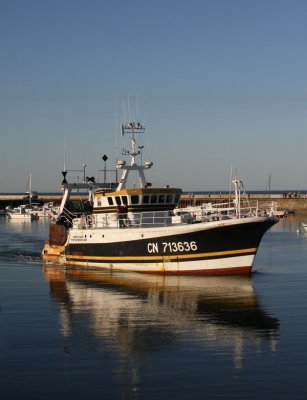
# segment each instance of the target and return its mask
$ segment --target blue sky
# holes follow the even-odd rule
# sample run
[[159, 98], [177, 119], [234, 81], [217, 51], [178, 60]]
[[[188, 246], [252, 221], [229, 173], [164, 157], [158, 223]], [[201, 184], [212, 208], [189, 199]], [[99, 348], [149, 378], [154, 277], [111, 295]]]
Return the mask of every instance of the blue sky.
[[129, 112], [147, 125], [141, 144], [145, 146], [143, 158], [155, 162], [148, 179], [154, 184], [181, 187], [186, 191], [228, 189], [231, 168], [242, 179], [247, 190], [265, 190], [270, 173], [272, 189], [307, 189], [307, 0], [31, 0], [0, 0], [0, 125], [1, 139], [0, 162], [0, 193], [25, 191], [29, 173], [32, 172], [32, 188], [41, 192], [59, 190], [64, 160], [68, 169], [82, 170], [82, 164], [86, 164], [86, 175], [96, 176], [104, 166], [101, 156], [108, 154], [107, 169], [115, 166], [116, 142], [120, 150], [124, 144], [116, 136], [119, 125]]

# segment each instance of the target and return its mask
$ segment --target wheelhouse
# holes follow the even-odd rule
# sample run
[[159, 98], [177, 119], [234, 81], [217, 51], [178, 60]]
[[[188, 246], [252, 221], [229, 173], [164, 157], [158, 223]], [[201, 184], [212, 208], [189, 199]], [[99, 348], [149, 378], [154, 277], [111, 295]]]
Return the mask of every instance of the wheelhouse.
[[182, 191], [181, 189], [165, 188], [139, 188], [137, 189], [124, 190], [112, 192], [107, 192], [103, 190], [98, 190], [95, 192], [93, 208], [95, 213], [115, 212], [118, 205], [121, 206], [127, 205], [128, 211], [133, 212], [149, 211], [172, 210], [178, 205]]

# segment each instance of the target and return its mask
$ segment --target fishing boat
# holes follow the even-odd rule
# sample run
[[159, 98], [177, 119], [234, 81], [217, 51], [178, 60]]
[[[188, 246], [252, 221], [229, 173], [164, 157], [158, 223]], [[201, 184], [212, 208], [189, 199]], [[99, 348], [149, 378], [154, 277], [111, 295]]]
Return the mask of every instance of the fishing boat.
[[[129, 135], [131, 142], [131, 150], [123, 150], [122, 155], [130, 159], [130, 164], [123, 160], [118, 160], [117, 169], [123, 173], [116, 188], [112, 190], [95, 186], [95, 182], [69, 183], [65, 179], [67, 172], [64, 171], [63, 196], [58, 215], [50, 226], [49, 238], [42, 251], [42, 258], [46, 261], [90, 268], [100, 268], [135, 272], [186, 275], [241, 274], [250, 272], [263, 234], [279, 220], [275, 216], [259, 216], [257, 206], [248, 213], [242, 211], [240, 205], [240, 193], [237, 189], [236, 198], [232, 203], [235, 207], [235, 215], [216, 213], [215, 217], [194, 224], [188, 219], [173, 220], [173, 211], [178, 205], [182, 191], [178, 188], [164, 187], [153, 188], [145, 177], [145, 171], [152, 167], [153, 161], [148, 161], [138, 164], [138, 159], [142, 157], [137, 145], [137, 138], [146, 130], [141, 123], [132, 122], [122, 126], [122, 136]], [[69, 208], [69, 201], [72, 191], [88, 188], [88, 209], [75, 211]], [[138, 180], [133, 176], [133, 185], [128, 185], [130, 173], [138, 173]]]

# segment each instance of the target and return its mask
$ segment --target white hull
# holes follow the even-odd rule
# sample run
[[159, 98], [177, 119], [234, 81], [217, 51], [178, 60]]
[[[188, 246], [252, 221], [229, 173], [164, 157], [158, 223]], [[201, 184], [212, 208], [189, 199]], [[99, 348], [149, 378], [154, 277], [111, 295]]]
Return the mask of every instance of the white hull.
[[16, 220], [26, 220], [30, 221], [34, 218], [29, 214], [19, 214], [11, 212], [6, 213], [8, 214], [9, 218]]
[[177, 263], [171, 262], [167, 259], [164, 260], [155, 264], [142, 262], [142, 264], [130, 263], [98, 263], [86, 261], [84, 262], [74, 262], [63, 260], [65, 265], [73, 265], [83, 267], [88, 267], [129, 272], [134, 272], [162, 274], [175, 274], [173, 275], [182, 274], [209, 275], [213, 273], [217, 275], [224, 274], [249, 273], [251, 270], [255, 256], [238, 256], [240, 257], [226, 258], [219, 258], [218, 260], [206, 261], [194, 261], [191, 263], [190, 261]]

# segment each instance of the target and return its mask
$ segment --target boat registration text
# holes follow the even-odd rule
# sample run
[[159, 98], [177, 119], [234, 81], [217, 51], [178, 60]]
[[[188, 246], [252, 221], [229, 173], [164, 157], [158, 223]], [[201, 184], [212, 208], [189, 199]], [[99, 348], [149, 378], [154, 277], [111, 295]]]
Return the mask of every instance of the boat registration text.
[[168, 253], [185, 252], [196, 251], [197, 249], [197, 245], [195, 241], [190, 241], [192, 242], [162, 242], [161, 244], [157, 243], [148, 243], [147, 248], [148, 253], [159, 253], [162, 249], [162, 253]]

